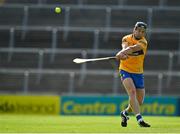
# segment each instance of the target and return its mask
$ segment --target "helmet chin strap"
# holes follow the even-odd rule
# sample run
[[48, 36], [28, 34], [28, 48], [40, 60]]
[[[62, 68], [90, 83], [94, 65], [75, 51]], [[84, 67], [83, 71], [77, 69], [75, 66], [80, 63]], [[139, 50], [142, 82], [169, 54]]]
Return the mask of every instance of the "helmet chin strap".
[[134, 37], [135, 39], [140, 40], [141, 38]]
[[142, 38], [137, 38], [134, 34], [133, 32], [133, 38], [137, 39], [135, 40], [140, 40]]

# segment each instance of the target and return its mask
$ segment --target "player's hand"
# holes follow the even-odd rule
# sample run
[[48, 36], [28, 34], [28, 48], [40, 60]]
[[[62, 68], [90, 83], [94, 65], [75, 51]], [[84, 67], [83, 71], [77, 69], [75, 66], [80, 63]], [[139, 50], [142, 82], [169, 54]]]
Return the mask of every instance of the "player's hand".
[[128, 59], [128, 55], [124, 53], [122, 52], [124, 51], [121, 51], [116, 54], [116, 59], [119, 60], [124, 60]]

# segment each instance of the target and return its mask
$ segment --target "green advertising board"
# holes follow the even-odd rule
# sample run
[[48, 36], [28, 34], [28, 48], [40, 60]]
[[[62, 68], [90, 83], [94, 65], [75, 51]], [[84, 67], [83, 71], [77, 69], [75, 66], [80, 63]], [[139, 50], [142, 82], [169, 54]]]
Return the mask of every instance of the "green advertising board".
[[[119, 115], [120, 111], [121, 111], [127, 107], [128, 103], [128, 97], [126, 96], [62, 96], [61, 99], [61, 109], [60, 114], [65, 115]], [[173, 116], [177, 116], [179, 111], [178, 112], [179, 109], [178, 98], [170, 97], [146, 97], [144, 101], [144, 103], [141, 107], [141, 111], [143, 115], [160, 115]]]

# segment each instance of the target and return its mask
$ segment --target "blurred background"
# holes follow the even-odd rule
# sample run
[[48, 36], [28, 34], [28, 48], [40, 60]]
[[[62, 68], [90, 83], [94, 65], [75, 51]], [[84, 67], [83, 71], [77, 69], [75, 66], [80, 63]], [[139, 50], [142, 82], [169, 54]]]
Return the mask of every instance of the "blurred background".
[[[148, 29], [147, 34], [149, 43], [147, 56], [145, 62], [145, 80], [146, 94], [151, 96], [156, 95], [162, 96], [167, 95], [180, 96], [180, 0], [0, 0], [0, 94], [31, 94], [80, 95], [121, 95], [126, 94], [124, 90], [117, 72], [117, 65], [114, 61], [106, 62], [94, 62], [86, 64], [75, 64], [71, 61], [76, 57], [83, 58], [91, 58], [111, 56], [115, 55], [121, 48], [121, 38], [125, 35], [131, 33], [135, 23], [142, 20], [148, 24]], [[59, 7], [63, 10], [59, 14], [54, 11], [55, 7]]]

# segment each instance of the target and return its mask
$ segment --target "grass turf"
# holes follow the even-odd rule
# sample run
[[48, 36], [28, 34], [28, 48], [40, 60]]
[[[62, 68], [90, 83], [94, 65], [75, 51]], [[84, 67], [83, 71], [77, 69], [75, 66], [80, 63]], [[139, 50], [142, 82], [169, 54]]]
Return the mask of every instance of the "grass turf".
[[123, 129], [120, 125], [120, 117], [118, 116], [46, 116], [26, 115], [0, 115], [0, 133], [6, 132], [23, 133], [29, 132], [30, 133], [36, 133], [40, 132], [45, 133], [56, 133], [54, 132], [63, 133], [179, 133], [180, 131], [180, 117], [170, 117], [148, 116], [144, 116], [144, 118], [147, 122], [151, 124], [152, 127], [148, 128], [142, 128], [138, 126], [134, 116], [131, 116], [129, 121], [128, 122], [128, 127], [124, 128]]

